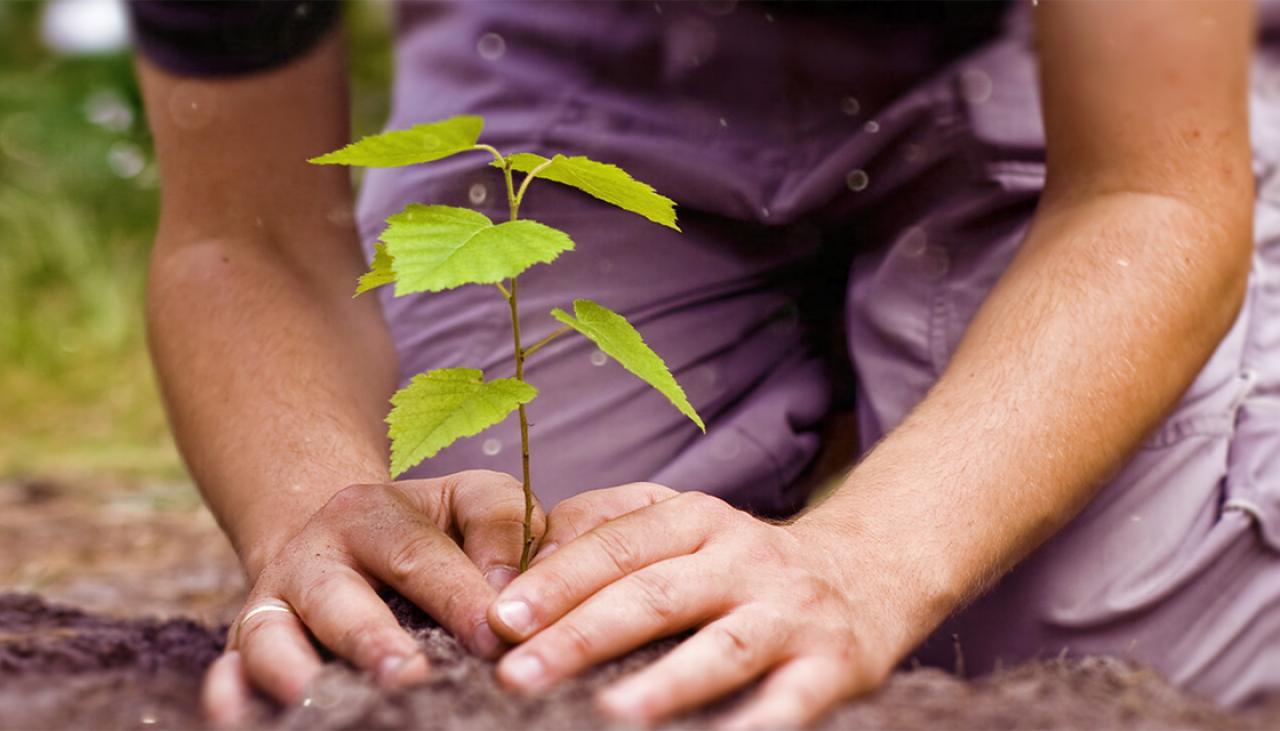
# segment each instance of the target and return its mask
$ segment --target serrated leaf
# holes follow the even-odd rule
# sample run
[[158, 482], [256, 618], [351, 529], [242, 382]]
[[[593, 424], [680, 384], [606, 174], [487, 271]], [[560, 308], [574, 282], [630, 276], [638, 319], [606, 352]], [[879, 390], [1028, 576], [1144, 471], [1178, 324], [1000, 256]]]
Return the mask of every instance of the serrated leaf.
[[368, 167], [397, 167], [434, 161], [474, 148], [483, 128], [483, 120], [480, 116], [462, 115], [435, 122], [418, 124], [407, 130], [395, 130], [365, 137], [338, 150], [309, 160], [312, 164], [335, 164]]
[[573, 241], [563, 232], [530, 220], [519, 220], [495, 225], [483, 214], [468, 209], [437, 205], [410, 204], [404, 211], [389, 218], [387, 228], [380, 237], [391, 257], [397, 296], [424, 291], [436, 292], [468, 284], [494, 284], [518, 275], [535, 264], [551, 262], [564, 252], [574, 249]]
[[[551, 163], [539, 173], [538, 177], [574, 187], [596, 198], [642, 216], [655, 223], [680, 231], [676, 221], [675, 202], [657, 193], [650, 185], [635, 179], [624, 170], [614, 165], [595, 161], [583, 156], [568, 157], [558, 154], [551, 158]], [[547, 161], [545, 157], [532, 153], [516, 153], [508, 157], [513, 169], [527, 174]]]
[[580, 299], [574, 301], [574, 317], [558, 307], [551, 312], [554, 318], [580, 332], [626, 369], [666, 396], [677, 409], [693, 421], [702, 431], [706, 431], [704, 423], [688, 400], [684, 391], [660, 356], [646, 344], [638, 331], [622, 316], [590, 300]]
[[476, 434], [503, 421], [521, 405], [529, 403], [538, 393], [534, 387], [522, 381], [509, 378], [484, 382], [481, 370], [467, 368], [436, 369], [416, 376], [409, 385], [395, 393], [391, 400], [393, 407], [386, 419], [391, 440], [391, 475], [398, 476], [423, 460], [432, 457], [458, 439]]
[[357, 296], [373, 289], [395, 281], [395, 274], [393, 270], [393, 259], [383, 244], [375, 244], [375, 253], [370, 270], [359, 278], [356, 291]]

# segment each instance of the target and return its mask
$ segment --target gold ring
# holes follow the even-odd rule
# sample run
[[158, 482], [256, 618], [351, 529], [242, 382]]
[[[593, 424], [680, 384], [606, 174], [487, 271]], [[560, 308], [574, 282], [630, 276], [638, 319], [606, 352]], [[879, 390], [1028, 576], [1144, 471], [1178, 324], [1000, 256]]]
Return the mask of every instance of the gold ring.
[[234, 645], [238, 647], [243, 626], [250, 618], [256, 615], [269, 612], [283, 612], [297, 616], [297, 612], [288, 604], [282, 601], [274, 600], [269, 600], [247, 611], [240, 619], [236, 626], [235, 641]]

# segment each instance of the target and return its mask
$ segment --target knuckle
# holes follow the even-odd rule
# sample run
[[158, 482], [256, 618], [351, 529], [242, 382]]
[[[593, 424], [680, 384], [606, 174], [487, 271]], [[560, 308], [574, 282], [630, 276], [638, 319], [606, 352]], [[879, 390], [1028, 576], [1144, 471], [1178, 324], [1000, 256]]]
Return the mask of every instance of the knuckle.
[[618, 572], [623, 574], [630, 573], [636, 566], [639, 557], [635, 549], [621, 532], [608, 523], [597, 528], [590, 534], [606, 557], [611, 561]]
[[487, 469], [470, 469], [455, 474], [457, 489], [464, 489], [481, 487], [500, 486], [507, 488], [522, 488], [522, 482], [510, 474]]
[[297, 593], [298, 603], [296, 608], [301, 612], [312, 613], [326, 606], [328, 597], [333, 596], [336, 588], [343, 582], [344, 578], [339, 572], [328, 570], [321, 570], [320, 575], [305, 582]]
[[560, 629], [559, 633], [560, 641], [563, 645], [568, 657], [593, 657], [600, 642], [593, 633], [575, 623], [565, 623]]
[[368, 483], [359, 483], [347, 486], [333, 495], [323, 508], [327, 512], [336, 512], [340, 514], [346, 514], [354, 510], [361, 509], [365, 507], [385, 489], [383, 485]]
[[726, 658], [732, 665], [743, 665], [752, 655], [751, 645], [741, 631], [733, 627], [722, 625], [715, 625], [707, 628], [711, 640], [716, 643], [722, 657]]
[[399, 587], [420, 576], [427, 571], [431, 563], [430, 556], [435, 543], [432, 536], [420, 535], [409, 539], [397, 547], [387, 558], [385, 569], [387, 582]]
[[689, 491], [682, 494], [676, 498], [687, 504], [688, 508], [695, 511], [699, 514], [716, 519], [721, 519], [734, 512], [733, 508], [721, 498], [699, 491]]
[[669, 579], [662, 575], [654, 572], [640, 572], [632, 575], [631, 580], [632, 585], [639, 595], [639, 603], [652, 617], [660, 621], [665, 622], [673, 618], [679, 606], [675, 588]]
[[376, 623], [360, 622], [343, 629], [336, 641], [336, 649], [351, 659], [366, 659], [376, 657], [380, 648], [388, 644], [389, 633]]

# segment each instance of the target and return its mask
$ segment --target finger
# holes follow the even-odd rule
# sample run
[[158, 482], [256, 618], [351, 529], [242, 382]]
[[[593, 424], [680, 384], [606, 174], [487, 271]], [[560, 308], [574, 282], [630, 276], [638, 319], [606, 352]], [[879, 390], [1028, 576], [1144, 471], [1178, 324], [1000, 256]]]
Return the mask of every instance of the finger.
[[601, 525], [627, 514], [650, 506], [658, 502], [679, 495], [677, 491], [655, 483], [643, 482], [585, 492], [567, 499], [558, 504], [547, 518], [547, 529], [542, 538], [537, 558], [544, 558], [557, 548]]
[[871, 686], [860, 684], [856, 679], [856, 671], [838, 658], [821, 656], [809, 656], [793, 660], [770, 675], [756, 695], [742, 708], [717, 726], [724, 731], [740, 731], [806, 726], [826, 714], [840, 701], [855, 694], [855, 689], [864, 688], [869, 690]]
[[[499, 591], [517, 576], [524, 545], [525, 496], [521, 482], [507, 474], [481, 470], [472, 470], [452, 475], [452, 488], [449, 492], [452, 521], [462, 538], [463, 551], [478, 567], [494, 591]], [[546, 517], [535, 497], [532, 502], [531, 526], [532, 550], [536, 548], [546, 529]]]
[[650, 725], [665, 718], [710, 702], [752, 681], [777, 661], [786, 639], [777, 628], [744, 612], [731, 614], [708, 625], [656, 662], [607, 688], [598, 699], [605, 713], [621, 720]]
[[349, 548], [360, 567], [399, 592], [426, 612], [481, 656], [492, 657], [498, 652], [501, 644], [486, 622], [486, 612], [495, 595], [476, 566], [457, 544], [417, 511], [407, 510], [393, 519], [354, 519], [344, 529]]
[[659, 563], [627, 576], [603, 589], [584, 603], [504, 657], [497, 669], [498, 679], [512, 687], [527, 692], [539, 692], [593, 665], [623, 654], [652, 640], [690, 628], [724, 610], [725, 594], [717, 582], [707, 580], [706, 562], [689, 556]]
[[270, 611], [254, 614], [240, 624], [236, 645], [240, 653], [244, 670], [251, 683], [284, 704], [293, 704], [301, 700], [306, 686], [321, 669], [322, 664], [299, 619], [291, 613]]
[[498, 635], [512, 642], [522, 641], [558, 619], [599, 590], [628, 574], [660, 561], [694, 552], [701, 547], [715, 526], [735, 511], [721, 500], [701, 493], [684, 493], [599, 526], [560, 548], [512, 582], [489, 609], [489, 619]]
[[307, 573], [292, 583], [285, 595], [312, 633], [321, 644], [362, 670], [373, 673], [380, 684], [390, 688], [403, 687], [426, 680], [427, 663], [416, 641], [399, 624], [383, 599], [378, 596], [365, 578], [352, 569], [338, 564], [328, 564], [319, 575]]
[[240, 652], [232, 650], [223, 654], [211, 664], [206, 674], [201, 694], [201, 705], [204, 715], [215, 727], [224, 728], [236, 726], [244, 721], [252, 692], [245, 673]]

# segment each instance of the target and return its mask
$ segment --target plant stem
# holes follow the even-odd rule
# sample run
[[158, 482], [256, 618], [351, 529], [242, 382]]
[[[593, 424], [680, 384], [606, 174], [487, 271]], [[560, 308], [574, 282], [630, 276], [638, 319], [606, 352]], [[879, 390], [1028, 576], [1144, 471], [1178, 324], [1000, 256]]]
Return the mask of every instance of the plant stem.
[[552, 341], [556, 338], [571, 331], [570, 326], [562, 326], [524, 350], [524, 357], [527, 358], [539, 349]]
[[[534, 501], [531, 483], [528, 421], [525, 404], [518, 406], [521, 440], [522, 472], [522, 482], [525, 504], [522, 548], [518, 571], [522, 573], [527, 569], [534, 538], [532, 531], [532, 522]], [[519, 381], [524, 382], [524, 363], [527, 353], [522, 347], [519, 321], [518, 302], [518, 282], [516, 277], [512, 277], [505, 292], [510, 309], [512, 328], [515, 371], [515, 378]], [[493, 149], [494, 153], [502, 163], [510, 212], [510, 220], [517, 220], [519, 199], [513, 184], [510, 159], [503, 158]], [[528, 178], [525, 181], [527, 187]]]
[[[520, 426], [523, 486], [525, 502], [525, 512], [523, 526], [523, 539], [519, 570], [522, 574], [528, 567], [529, 556], [533, 541], [532, 529], [533, 497], [530, 472], [530, 457], [528, 427], [528, 422], [525, 405], [521, 404], [518, 408]], [[507, 299], [510, 305], [515, 358], [515, 378], [520, 381], [524, 381], [523, 370], [526, 352], [522, 349], [518, 315], [517, 294], [517, 279], [513, 277], [510, 281], [511, 296]]]

